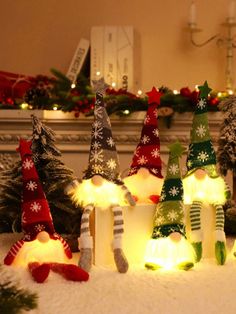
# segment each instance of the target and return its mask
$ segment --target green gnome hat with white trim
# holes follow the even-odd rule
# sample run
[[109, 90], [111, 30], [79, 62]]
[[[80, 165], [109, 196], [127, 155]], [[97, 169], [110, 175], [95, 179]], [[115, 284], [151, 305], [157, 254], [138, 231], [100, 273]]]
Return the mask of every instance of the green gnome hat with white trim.
[[206, 80], [204, 85], [198, 87], [200, 91], [193, 119], [191, 132], [190, 133], [190, 138], [191, 142], [189, 148], [187, 159], [187, 168], [188, 172], [187, 175], [191, 174], [194, 171], [199, 168], [206, 170], [206, 171], [210, 177], [217, 177], [218, 175], [216, 169], [216, 156], [213, 145], [211, 139], [209, 130], [207, 110], [207, 101], [208, 95], [211, 90], [208, 85]]
[[152, 235], [152, 239], [167, 237], [174, 232], [178, 232], [186, 238], [186, 235], [184, 221], [183, 196], [183, 187], [180, 170], [179, 159], [184, 151], [185, 150], [181, 144], [177, 141], [176, 143], [169, 145], [169, 158], [167, 168], [167, 172], [162, 189], [159, 205], [158, 203], [157, 207], [156, 212], [154, 220], [154, 227]]

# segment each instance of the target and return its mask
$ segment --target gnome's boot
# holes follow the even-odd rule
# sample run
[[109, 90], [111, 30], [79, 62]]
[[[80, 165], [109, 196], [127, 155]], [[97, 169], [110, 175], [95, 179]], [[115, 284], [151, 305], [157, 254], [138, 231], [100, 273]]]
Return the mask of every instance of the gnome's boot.
[[57, 263], [50, 263], [50, 267], [52, 271], [59, 274], [67, 280], [72, 281], [87, 281], [89, 278], [89, 274], [85, 271], [79, 267], [75, 265], [71, 264]]
[[215, 255], [217, 262], [219, 265], [223, 265], [225, 262], [227, 253], [226, 252], [226, 239], [224, 229], [224, 213], [223, 206], [218, 204], [216, 204], [212, 206], [214, 206], [216, 213], [216, 227], [215, 236], [216, 240], [215, 245]]
[[123, 224], [124, 226], [122, 211], [122, 207], [118, 206], [117, 206], [112, 207], [114, 218], [113, 233], [114, 237], [112, 245], [112, 246], [114, 254], [114, 259], [117, 269], [120, 273], [126, 273], [128, 270], [129, 265], [127, 260], [122, 249], [122, 236], [124, 231]]
[[90, 235], [89, 222], [89, 217], [94, 207], [93, 205], [87, 205], [84, 210], [81, 220], [81, 232], [79, 240], [80, 257], [79, 262], [79, 266], [84, 270], [88, 272], [90, 271], [92, 264], [93, 254], [93, 239]]
[[202, 256], [202, 239], [201, 226], [201, 222], [200, 215], [202, 207], [202, 202], [200, 201], [194, 201], [191, 206], [190, 208], [190, 212], [191, 232], [191, 242], [196, 254], [196, 262], [198, 262], [201, 260]]
[[45, 263], [41, 264], [37, 262], [32, 262], [28, 264], [28, 268], [34, 280], [38, 283], [42, 283], [46, 280], [48, 276], [50, 271], [50, 267], [49, 264]]

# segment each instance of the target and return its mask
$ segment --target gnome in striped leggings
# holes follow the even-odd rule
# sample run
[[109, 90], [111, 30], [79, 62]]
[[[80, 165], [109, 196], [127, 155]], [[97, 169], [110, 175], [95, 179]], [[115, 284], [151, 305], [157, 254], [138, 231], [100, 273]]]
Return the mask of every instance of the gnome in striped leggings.
[[26, 267], [28, 268], [34, 280], [39, 283], [45, 282], [51, 269], [54, 272], [58, 273], [68, 280], [77, 281], [84, 281], [88, 280], [89, 276], [85, 271], [77, 266], [70, 263], [72, 256], [71, 251], [66, 241], [60, 235], [55, 232], [49, 206], [35, 166], [32, 157], [31, 142], [21, 139], [19, 149], [22, 161], [23, 194], [21, 207], [22, 211], [22, 231], [24, 235], [22, 239], [17, 241], [11, 248], [4, 260], [4, 265], [12, 265]]
[[96, 100], [94, 114], [94, 121], [92, 127], [91, 144], [88, 167], [85, 173], [82, 181], [75, 189], [72, 194], [72, 199], [78, 204], [82, 205], [84, 209], [81, 220], [81, 229], [79, 241], [80, 255], [79, 266], [88, 272], [91, 268], [92, 264], [93, 240], [90, 231], [89, 216], [96, 206], [105, 210], [112, 209], [114, 218], [113, 235], [112, 250], [113, 248], [114, 258], [117, 269], [120, 273], [125, 273], [128, 269], [128, 262], [123, 251], [122, 244], [122, 237], [124, 230], [124, 225], [122, 209], [121, 205], [127, 204], [136, 205], [129, 191], [122, 181], [120, 176], [119, 163], [115, 144], [112, 136], [110, 120], [105, 109], [103, 96], [107, 87], [103, 78], [93, 82], [94, 88], [96, 92]]
[[208, 95], [211, 90], [206, 81], [203, 86], [199, 86], [199, 96], [195, 111], [190, 135], [191, 139], [187, 159], [187, 172], [183, 180], [184, 188], [184, 203], [190, 205], [190, 224], [191, 226], [190, 239], [195, 250], [196, 254], [196, 261], [200, 261], [202, 254], [202, 249], [203, 233], [201, 220], [201, 216], [203, 209], [203, 203], [207, 203], [214, 207], [215, 213], [215, 229], [214, 233], [215, 249], [215, 256], [218, 264], [222, 265], [225, 263], [226, 255], [226, 241], [224, 229], [224, 215], [223, 206], [226, 200], [226, 192], [227, 188], [224, 179], [218, 175], [216, 164], [216, 155], [211, 141], [208, 123], [207, 110], [207, 101]]

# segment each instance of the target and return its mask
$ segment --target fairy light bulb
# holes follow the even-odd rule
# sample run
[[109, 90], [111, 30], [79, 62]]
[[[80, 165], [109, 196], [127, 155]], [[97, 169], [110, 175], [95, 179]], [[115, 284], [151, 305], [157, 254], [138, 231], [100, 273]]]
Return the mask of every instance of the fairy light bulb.
[[113, 81], [111, 85], [113, 86], [111, 87], [113, 87], [117, 86], [116, 85], [115, 81], [114, 83]]
[[29, 105], [25, 102], [24, 102], [19, 106], [23, 109], [27, 109]]
[[173, 90], [173, 92], [176, 96], [178, 94], [178, 90]]
[[137, 94], [139, 95], [137, 96], [141, 96], [142, 94], [142, 90], [138, 90]]
[[74, 83], [72, 83], [71, 86], [72, 89], [76, 87], [76, 84]]
[[96, 74], [96, 76], [100, 76], [101, 72], [99, 71], [97, 71]]

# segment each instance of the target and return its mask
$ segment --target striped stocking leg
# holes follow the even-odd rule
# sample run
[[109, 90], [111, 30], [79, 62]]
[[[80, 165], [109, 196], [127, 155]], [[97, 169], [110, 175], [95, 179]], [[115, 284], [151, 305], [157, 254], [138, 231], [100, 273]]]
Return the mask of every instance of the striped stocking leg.
[[81, 226], [79, 242], [80, 255], [79, 264], [80, 267], [87, 272], [90, 271], [92, 264], [92, 260], [93, 240], [91, 234], [90, 236], [89, 217], [94, 207], [92, 204], [86, 206], [83, 212], [81, 220]]
[[202, 241], [201, 222], [201, 214], [202, 202], [200, 201], [193, 201], [193, 202], [190, 208], [190, 214], [191, 232], [191, 236], [190, 238], [196, 254], [196, 262], [200, 261], [200, 260], [202, 256]]
[[226, 241], [224, 229], [224, 213], [223, 206], [221, 205], [213, 205], [216, 211], [216, 219], [215, 232], [216, 238], [215, 249], [215, 253], [218, 264], [222, 265], [225, 263], [226, 257]]
[[122, 207], [118, 206], [113, 206], [115, 207], [112, 207], [114, 217], [113, 234], [113, 246], [114, 258], [117, 269], [120, 273], [126, 273], [128, 269], [128, 262], [126, 258], [122, 249], [122, 236], [124, 232], [124, 223], [123, 218]]
[[24, 241], [22, 240], [20, 240], [16, 242], [11, 248], [9, 252], [5, 258], [4, 260], [4, 264], [7, 265], [11, 265], [13, 262], [17, 254], [24, 244]]
[[121, 188], [123, 194], [125, 199], [126, 199], [129, 205], [134, 206], [136, 205], [136, 203], [130, 192], [126, 186], [124, 185], [122, 185]]

